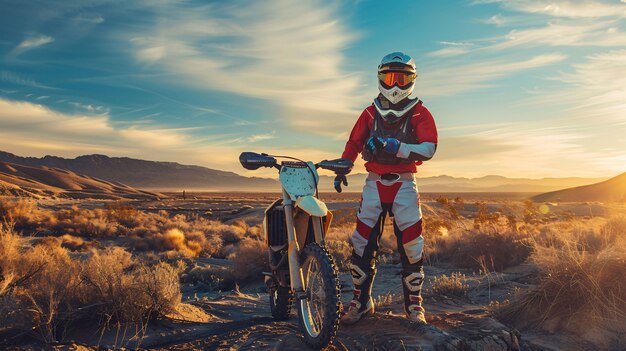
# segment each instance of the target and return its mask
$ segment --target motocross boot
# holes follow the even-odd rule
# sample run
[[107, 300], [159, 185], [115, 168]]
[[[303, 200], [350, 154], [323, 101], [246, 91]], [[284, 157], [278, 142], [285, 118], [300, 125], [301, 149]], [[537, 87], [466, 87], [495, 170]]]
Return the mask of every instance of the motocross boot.
[[364, 259], [360, 257], [353, 252], [350, 265], [350, 268], [354, 285], [353, 298], [347, 310], [342, 316], [340, 321], [344, 324], [353, 324], [359, 321], [365, 315], [373, 315], [375, 311], [373, 300], [371, 296], [372, 285], [376, 273], [375, 258], [368, 259]]
[[424, 278], [424, 275], [422, 266], [412, 265], [412, 267], [407, 267], [402, 270], [402, 276], [405, 310], [408, 319], [422, 325], [426, 325], [425, 312], [424, 308], [422, 306], [422, 301], [421, 290]]

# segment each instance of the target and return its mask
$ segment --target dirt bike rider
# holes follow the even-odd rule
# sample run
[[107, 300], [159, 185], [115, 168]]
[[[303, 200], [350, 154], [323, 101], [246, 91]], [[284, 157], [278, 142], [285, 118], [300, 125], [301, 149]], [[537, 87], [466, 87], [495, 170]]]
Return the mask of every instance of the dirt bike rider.
[[[421, 289], [424, 277], [423, 268], [423, 258], [422, 215], [417, 188], [414, 176], [417, 166], [433, 157], [437, 146], [437, 130], [433, 117], [419, 99], [408, 97], [413, 92], [417, 75], [414, 60], [403, 52], [394, 52], [385, 56], [378, 67], [378, 85], [380, 93], [373, 103], [362, 112], [351, 133], [342, 156], [354, 162], [360, 152], [366, 162], [365, 167], [369, 173], [363, 191], [355, 230], [351, 236], [352, 252], [350, 267], [354, 286], [354, 295], [346, 313], [340, 318], [343, 324], [354, 324], [366, 314], [374, 314], [374, 305], [371, 295], [373, 281], [376, 274], [376, 257], [384, 223], [387, 214], [393, 217], [393, 224], [402, 266], [402, 277], [405, 311], [408, 318], [420, 324], [426, 324], [421, 294]], [[341, 193], [341, 184], [347, 185], [346, 175], [337, 175], [335, 179], [335, 189]]]

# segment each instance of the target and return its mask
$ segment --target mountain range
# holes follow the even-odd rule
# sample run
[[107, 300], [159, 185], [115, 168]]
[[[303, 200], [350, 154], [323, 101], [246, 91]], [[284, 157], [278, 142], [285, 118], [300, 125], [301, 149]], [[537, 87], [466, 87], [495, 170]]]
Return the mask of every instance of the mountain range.
[[[162, 191], [198, 190], [213, 191], [279, 191], [277, 180], [268, 178], [247, 177], [231, 172], [212, 169], [200, 166], [184, 165], [173, 162], [150, 161], [125, 157], [111, 157], [96, 154], [80, 156], [72, 159], [53, 156], [46, 156], [41, 158], [31, 157], [23, 157], [0, 151], [0, 161], [20, 165], [35, 167], [48, 167], [62, 169], [110, 182], [122, 183], [135, 188], [154, 189]], [[514, 192], [541, 193], [596, 183], [607, 178], [578, 178], [574, 177], [530, 179], [524, 178], [510, 178], [494, 175], [475, 178], [454, 177], [445, 175], [430, 177], [418, 177], [418, 185], [421, 192]], [[349, 186], [345, 191], [361, 191], [366, 175], [365, 173], [348, 175]], [[333, 177], [321, 175], [319, 184], [322, 191], [332, 191]]]
[[28, 166], [4, 162], [0, 162], [0, 195], [7, 196], [32, 197], [36, 198], [47, 197], [75, 198], [109, 199], [117, 200], [124, 199], [155, 199], [161, 197], [161, 194], [136, 189], [121, 183], [107, 181], [75, 173], [69, 170], [44, 166]]

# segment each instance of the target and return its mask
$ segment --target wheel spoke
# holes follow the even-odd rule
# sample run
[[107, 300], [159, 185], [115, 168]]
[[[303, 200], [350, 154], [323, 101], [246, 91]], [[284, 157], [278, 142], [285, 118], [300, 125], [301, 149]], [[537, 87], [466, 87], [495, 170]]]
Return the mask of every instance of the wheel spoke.
[[327, 253], [321, 251], [319, 247], [304, 248], [308, 251], [302, 265], [303, 287], [307, 294], [307, 299], [300, 300], [299, 307], [300, 318], [304, 325], [305, 333], [311, 337], [318, 337], [322, 333], [327, 334], [328, 328], [333, 326], [324, 324], [337, 322], [332, 315], [325, 315], [337, 297], [328, 294], [332, 294], [333, 282], [331, 276], [327, 276], [327, 269], [324, 265], [328, 263], [325, 256]]

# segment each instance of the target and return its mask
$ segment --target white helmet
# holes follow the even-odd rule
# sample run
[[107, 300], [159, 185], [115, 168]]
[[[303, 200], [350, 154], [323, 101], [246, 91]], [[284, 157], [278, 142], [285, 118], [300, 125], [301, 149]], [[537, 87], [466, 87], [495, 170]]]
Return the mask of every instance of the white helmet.
[[378, 87], [383, 96], [389, 100], [392, 104], [396, 104], [409, 96], [413, 92], [415, 85], [415, 80], [417, 76], [415, 62], [410, 56], [400, 52], [393, 52], [383, 57], [378, 68]]

